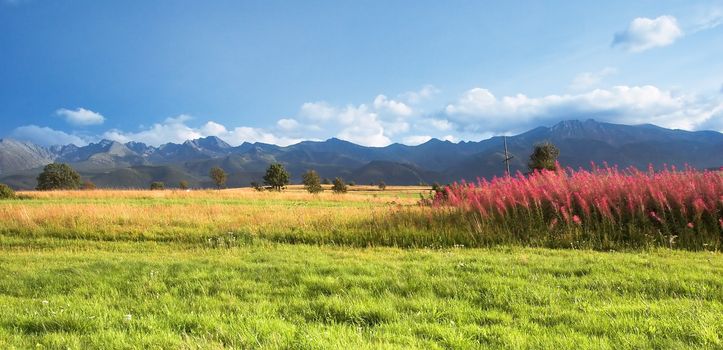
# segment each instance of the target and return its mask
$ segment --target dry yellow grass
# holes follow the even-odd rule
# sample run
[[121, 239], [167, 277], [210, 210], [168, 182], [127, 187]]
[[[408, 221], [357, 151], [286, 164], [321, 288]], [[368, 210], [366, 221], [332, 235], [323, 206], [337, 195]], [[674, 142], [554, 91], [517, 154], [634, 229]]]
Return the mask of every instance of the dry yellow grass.
[[19, 193], [25, 200], [0, 202], [0, 232], [8, 235], [109, 240], [126, 239], [195, 241], [229, 233], [258, 236], [282, 232], [326, 232], [342, 229], [350, 225], [387, 213], [390, 207], [413, 207], [418, 200], [419, 194], [425, 192], [423, 187], [390, 187], [385, 192], [370, 186], [354, 186], [348, 194], [334, 194], [328, 191], [315, 196], [305, 192], [301, 186], [291, 186], [285, 192], [261, 192], [248, 188], [243, 189], [182, 191], [178, 190], [153, 191], [145, 190], [115, 190], [28, 192]]

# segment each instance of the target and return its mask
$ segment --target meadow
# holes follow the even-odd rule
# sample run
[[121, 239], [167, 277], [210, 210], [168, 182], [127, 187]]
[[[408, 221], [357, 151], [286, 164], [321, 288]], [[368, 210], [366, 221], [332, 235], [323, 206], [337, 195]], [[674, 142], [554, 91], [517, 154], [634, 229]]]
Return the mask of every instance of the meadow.
[[420, 193], [429, 200], [432, 195], [426, 187], [389, 187], [384, 191], [368, 186], [354, 186], [349, 193], [310, 195], [297, 185], [281, 193], [256, 191], [249, 189], [173, 191], [64, 191], [19, 193], [21, 199], [0, 201], [0, 348], [72, 348], [185, 349], [258, 348], [289, 349], [386, 348], [576, 348], [605, 349], [680, 348], [723, 348], [723, 258], [718, 248], [669, 246], [653, 240], [641, 245], [626, 243], [605, 247], [593, 242], [570, 247], [558, 239], [522, 240], [503, 232], [517, 232], [515, 228], [489, 232], [486, 239], [479, 228], [492, 224], [465, 205], [419, 205]]

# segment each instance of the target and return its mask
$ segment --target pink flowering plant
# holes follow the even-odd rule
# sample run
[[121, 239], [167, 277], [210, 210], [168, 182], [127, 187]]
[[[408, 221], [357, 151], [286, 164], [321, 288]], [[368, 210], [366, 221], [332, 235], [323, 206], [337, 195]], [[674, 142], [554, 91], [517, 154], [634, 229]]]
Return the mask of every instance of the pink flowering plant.
[[720, 250], [723, 239], [723, 173], [714, 171], [699, 171], [689, 168], [640, 171], [634, 168], [620, 170], [615, 167], [598, 167], [593, 164], [592, 170], [572, 170], [544, 171], [488, 180], [478, 179], [476, 183], [461, 182], [448, 186], [423, 203], [430, 206], [436, 221], [445, 218], [455, 224], [466, 223], [465, 228], [475, 245], [505, 242], [520, 242], [538, 245], [584, 247], [607, 249], [622, 247], [669, 246], [678, 248]]

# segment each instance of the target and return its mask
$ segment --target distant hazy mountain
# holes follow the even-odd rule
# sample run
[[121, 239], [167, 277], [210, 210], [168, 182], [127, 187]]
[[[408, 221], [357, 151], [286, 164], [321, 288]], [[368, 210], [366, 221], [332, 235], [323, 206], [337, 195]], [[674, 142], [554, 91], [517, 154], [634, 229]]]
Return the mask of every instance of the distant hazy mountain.
[[[171, 188], [184, 179], [194, 186], [211, 186], [207, 173], [211, 167], [220, 166], [229, 173], [229, 186], [247, 186], [252, 181], [260, 181], [266, 167], [273, 162], [282, 162], [292, 174], [292, 180], [298, 181], [305, 170], [314, 169], [324, 178], [339, 177], [362, 184], [384, 181], [388, 184], [442, 183], [503, 175], [504, 171], [503, 137], [497, 137], [477, 142], [455, 143], [434, 139], [416, 146], [394, 144], [384, 147], [365, 147], [334, 138], [324, 141], [307, 141], [285, 147], [261, 143], [245, 143], [234, 148], [217, 137], [207, 137], [178, 144], [170, 143], [155, 147], [136, 142], [122, 143], [106, 140], [80, 147], [72, 145], [45, 147], [13, 140], [0, 140], [0, 181], [18, 188], [32, 188], [42, 166], [54, 161], [69, 163], [100, 187], [146, 187], [153, 181], [163, 181]], [[549, 140], [561, 149], [560, 161], [564, 166], [587, 167], [593, 162], [645, 168], [650, 164], [659, 167], [665, 164], [681, 167], [687, 164], [699, 169], [716, 168], [723, 165], [723, 134], [711, 131], [692, 132], [666, 129], [651, 125], [633, 126], [574, 120], [559, 123], [551, 127], [538, 127], [523, 134], [507, 137], [508, 149], [514, 157], [511, 162], [512, 171], [525, 171], [528, 157], [536, 143]]]

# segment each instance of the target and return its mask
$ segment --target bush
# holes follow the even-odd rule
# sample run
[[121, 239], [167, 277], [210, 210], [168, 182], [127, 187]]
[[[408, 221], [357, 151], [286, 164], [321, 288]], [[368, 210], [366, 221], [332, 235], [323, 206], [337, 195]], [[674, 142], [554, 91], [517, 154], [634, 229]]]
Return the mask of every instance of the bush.
[[53, 163], [45, 166], [41, 174], [37, 178], [37, 185], [36, 189], [41, 191], [46, 190], [67, 190], [78, 189], [81, 184], [81, 180], [80, 176], [73, 168], [66, 164], [60, 163]]
[[189, 183], [187, 181], [183, 180], [179, 182], [179, 189], [184, 190], [185, 190], [189, 188]]
[[250, 183], [251, 187], [255, 189], [255, 190], [260, 192], [265, 190], [264, 189], [264, 187], [259, 183], [254, 181]]
[[14, 190], [8, 186], [4, 184], [0, 184], [0, 199], [12, 199], [16, 198]]
[[337, 177], [333, 182], [332, 189], [333, 192], [338, 194], [345, 193], [346, 193], [348, 189], [347, 186], [343, 180], [343, 179]]
[[328, 178], [324, 178], [322, 182], [323, 185], [329, 185], [331, 184], [331, 180]]
[[80, 188], [83, 190], [94, 190], [97, 188], [95, 184], [92, 181], [88, 180], [84, 180], [82, 183]]
[[313, 170], [309, 170], [304, 174], [302, 178], [302, 182], [305, 188], [309, 193], [316, 194], [322, 192], [323, 188], [320, 183], [320, 178], [318, 174]]
[[348, 186], [356, 186], [356, 182], [354, 181], [350, 181], [348, 184]]
[[384, 181], [380, 181], [378, 185], [378, 188], [383, 191], [386, 189], [386, 183]]
[[150, 190], [164, 190], [165, 186], [163, 182], [157, 181], [159, 182], [152, 182], [150, 185]]

